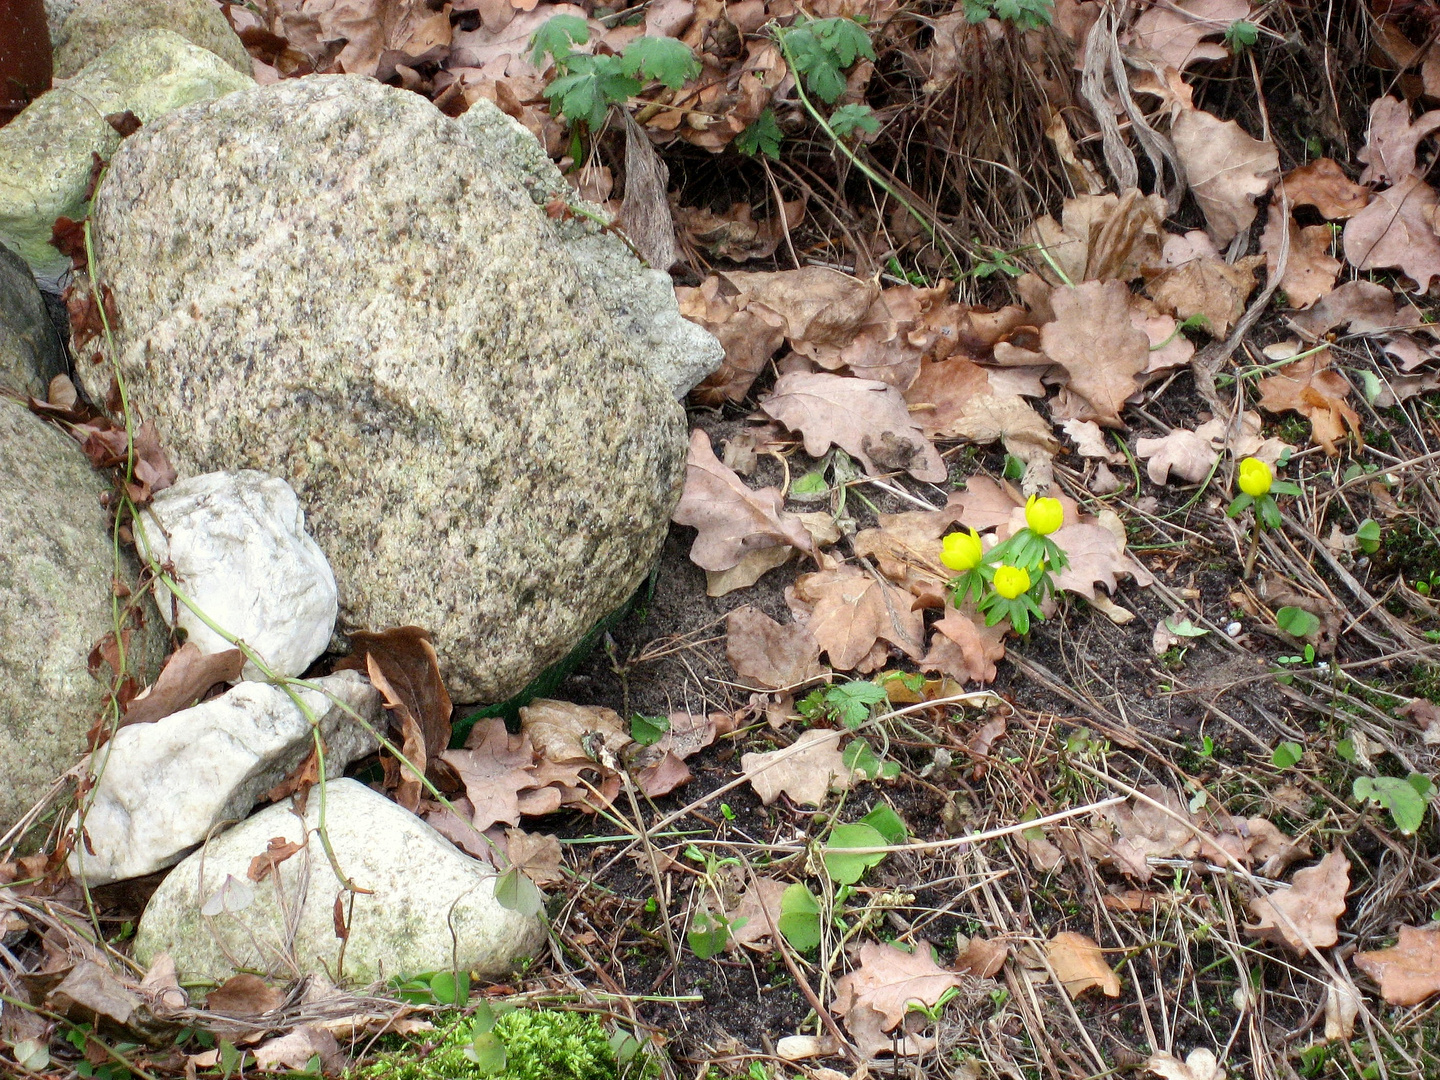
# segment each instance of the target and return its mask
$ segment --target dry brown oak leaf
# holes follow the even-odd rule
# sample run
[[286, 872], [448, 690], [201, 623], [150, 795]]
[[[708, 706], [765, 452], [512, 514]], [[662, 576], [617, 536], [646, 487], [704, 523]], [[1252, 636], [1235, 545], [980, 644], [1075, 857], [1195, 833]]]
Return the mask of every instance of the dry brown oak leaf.
[[1341, 852], [1335, 851], [1325, 856], [1319, 864], [1295, 872], [1290, 890], [1282, 890], [1251, 900], [1248, 908], [1258, 922], [1245, 927], [1247, 933], [1267, 941], [1285, 945], [1297, 953], [1306, 955], [1309, 947], [1326, 948], [1338, 942], [1337, 921], [1346, 911], [1346, 896], [1349, 886], [1349, 861]]
[[996, 662], [1005, 656], [1004, 638], [1010, 627], [1007, 619], [993, 626], [986, 626], [984, 617], [968, 610], [962, 611], [947, 604], [943, 618], [934, 624], [929, 652], [917, 663], [922, 671], [939, 671], [951, 676], [961, 683], [970, 680], [984, 684], [993, 681], [997, 674]]
[[921, 360], [918, 376], [904, 392], [904, 397], [913, 418], [920, 423], [922, 433], [928, 438], [960, 438], [956, 429], [972, 400], [993, 393], [987, 369], [960, 355], [943, 361]]
[[1102, 950], [1094, 940], [1082, 934], [1068, 931], [1056, 934], [1045, 946], [1046, 957], [1058, 980], [1073, 1000], [1091, 987], [1099, 987], [1107, 997], [1117, 997], [1120, 992], [1120, 982], [1112, 969], [1105, 962]]
[[1221, 43], [1201, 43], [1205, 37], [1217, 38], [1225, 34], [1234, 21], [1246, 19], [1249, 13], [1249, 0], [1178, 0], [1178, 2], [1152, 6], [1136, 19], [1127, 44], [1135, 48], [1158, 55], [1168, 66], [1182, 72], [1188, 65], [1199, 61], [1223, 59], [1231, 54]]
[[1346, 224], [1343, 236], [1343, 248], [1347, 261], [1360, 270], [1396, 268], [1415, 281], [1419, 292], [1427, 291], [1433, 279], [1440, 274], [1440, 239], [1432, 227], [1437, 201], [1436, 192], [1416, 176], [1406, 176], [1393, 187], [1377, 194], [1373, 201]]
[[1284, 175], [1279, 185], [1280, 193], [1295, 206], [1311, 205], [1328, 220], [1346, 220], [1355, 215], [1370, 202], [1371, 190], [1348, 179], [1337, 162], [1329, 158], [1321, 158], [1292, 170]]
[[1286, 365], [1274, 375], [1261, 380], [1258, 386], [1260, 406], [1268, 412], [1277, 413], [1294, 410], [1307, 417], [1311, 423], [1313, 440], [1324, 448], [1328, 456], [1338, 456], [1337, 442], [1343, 438], [1347, 427], [1358, 438], [1360, 434], [1358, 413], [1345, 402], [1351, 388], [1344, 376], [1329, 367], [1328, 350]]
[[923, 611], [912, 609], [911, 597], [878, 576], [849, 565], [840, 566], [799, 576], [794, 587], [796, 597], [812, 607], [806, 625], [836, 670], [855, 670], [870, 654], [878, 640], [890, 642], [913, 659], [919, 659], [922, 653], [924, 633]]
[[1056, 287], [1050, 296], [1056, 319], [1041, 328], [1041, 342], [1044, 353], [1069, 374], [1069, 388], [1084, 398], [1096, 412], [1096, 420], [1105, 427], [1125, 427], [1119, 415], [1127, 399], [1140, 389], [1135, 378], [1145, 370], [1150, 360], [1150, 344], [1147, 335], [1131, 323], [1130, 291], [1124, 282], [1114, 280], [1104, 282], [1092, 281], [1073, 287]]
[[1274, 275], [1279, 267], [1279, 257], [1287, 226], [1289, 245], [1284, 274], [1280, 278], [1279, 289], [1284, 293], [1288, 306], [1294, 308], [1307, 307], [1331, 292], [1343, 264], [1330, 254], [1334, 235], [1329, 225], [1300, 226], [1278, 203], [1272, 203], [1268, 212], [1267, 223], [1261, 237], [1261, 249], [1269, 274]]
[[779, 490], [774, 488], [750, 489], [735, 473], [716, 458], [707, 435], [698, 428], [692, 432], [683, 494], [671, 518], [678, 524], [694, 526], [699, 532], [689, 554], [692, 561], [707, 571], [723, 571], [735, 567], [747, 554], [784, 544], [808, 553], [814, 549], [811, 538], [800, 519], [784, 510]]
[[1055, 586], [1094, 601], [1096, 597], [1096, 585], [1102, 585], [1107, 593], [1114, 595], [1120, 574], [1130, 574], [1139, 585], [1146, 587], [1153, 584], [1154, 578], [1146, 568], [1123, 550], [1114, 532], [1104, 526], [1087, 521], [1075, 521], [1052, 533], [1051, 538], [1066, 554], [1070, 565], [1053, 575]]
[[1312, 338], [1318, 339], [1336, 327], [1347, 326], [1353, 334], [1380, 334], [1400, 330], [1429, 328], [1418, 309], [1407, 300], [1403, 301], [1385, 286], [1364, 279], [1342, 283], [1310, 309], [1290, 316], [1290, 322]]
[[[535, 755], [529, 736], [524, 734], [510, 735], [501, 717], [479, 720], [472, 729], [463, 749], [445, 751], [439, 756], [458, 774], [473, 808], [471, 826], [480, 833], [497, 823], [518, 824], [521, 816], [519, 793], [539, 786], [532, 769]], [[552, 810], [560, 808], [557, 797]]]
[[1205, 216], [1208, 231], [1217, 246], [1224, 247], [1239, 233], [1249, 228], [1257, 213], [1255, 199], [1265, 193], [1278, 176], [1279, 162], [1277, 149], [1271, 142], [1254, 139], [1233, 121], [1223, 121], [1208, 112], [1187, 108], [1173, 122], [1171, 135], [1191, 189]]
[[726, 619], [726, 657], [741, 680], [753, 686], [773, 690], [796, 687], [826, 674], [827, 670], [819, 661], [820, 647], [813, 634], [804, 626], [794, 623], [787, 625], [780, 624], [753, 606], [746, 605], [730, 612]]
[[[946, 970], [934, 962], [928, 943], [921, 942], [913, 954], [893, 945], [868, 942], [860, 946], [858, 967], [837, 980], [831, 1011], [844, 1018], [848, 1029], [862, 1055], [871, 1057], [891, 1049], [892, 1039], [888, 1034], [900, 1025], [912, 1002], [932, 1009], [948, 989], [963, 985], [961, 973]], [[900, 1053], [914, 1053], [923, 1046], [913, 1035], [900, 1038]]]
[[1017, 395], [991, 393], [971, 398], [952, 428], [955, 435], [983, 446], [1000, 440], [1007, 452], [1026, 464], [1021, 488], [1028, 493], [1048, 491], [1053, 479], [1053, 457], [1060, 447], [1050, 424], [1036, 412], [1034, 408]]
[[1440, 110], [1424, 113], [1412, 123], [1409, 103], [1386, 96], [1371, 103], [1366, 144], [1356, 155], [1358, 160], [1366, 165], [1359, 178], [1361, 184], [1396, 185], [1406, 179], [1423, 175], [1417, 164], [1418, 144], [1440, 128]]
[[1168, 1052], [1156, 1052], [1146, 1060], [1144, 1067], [1148, 1072], [1165, 1080], [1226, 1080], [1226, 1070], [1221, 1066], [1213, 1052], [1206, 1048], [1198, 1048], [1191, 1051], [1183, 1062]]
[[1147, 474], [1154, 484], [1165, 484], [1171, 475], [1192, 483], [1198, 483], [1206, 478], [1219, 457], [1219, 452], [1214, 448], [1210, 439], [1191, 430], [1177, 428], [1162, 438], [1141, 438], [1136, 440], [1135, 451], [1137, 458], [1148, 459]]
[[236, 648], [206, 655], [192, 642], [186, 642], [169, 657], [154, 683], [129, 703], [120, 722], [120, 726], [153, 722], [194, 705], [216, 684], [238, 682], [245, 662], [243, 654]]
[[778, 378], [772, 393], [761, 402], [761, 409], [787, 427], [802, 434], [807, 455], [819, 459], [835, 444], [861, 462], [869, 475], [891, 471], [906, 471], [920, 481], [941, 482], [948, 478], [948, 469], [936, 449], [922, 434], [920, 424], [910, 415], [901, 392], [882, 382], [834, 375], [826, 372], [791, 372]]
[[1356, 965], [1379, 985], [1384, 1000], [1389, 1004], [1403, 1006], [1416, 1005], [1440, 991], [1440, 930], [1403, 925], [1399, 928], [1397, 944], [1387, 949], [1357, 953], [1353, 958]]
[[769, 752], [742, 754], [741, 769], [763, 804], [770, 805], [783, 793], [799, 804], [821, 806], [830, 790], [845, 791], [851, 786], [852, 772], [845, 765], [839, 747], [840, 731], [812, 729], [799, 734], [792, 746]]

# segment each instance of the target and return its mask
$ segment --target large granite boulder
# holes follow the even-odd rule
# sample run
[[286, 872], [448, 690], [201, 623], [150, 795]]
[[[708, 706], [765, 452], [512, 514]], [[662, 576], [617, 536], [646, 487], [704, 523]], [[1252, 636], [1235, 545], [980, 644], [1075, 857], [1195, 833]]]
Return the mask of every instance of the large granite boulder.
[[79, 0], [62, 24], [55, 45], [55, 78], [70, 78], [99, 54], [138, 31], [155, 28], [171, 30], [198, 46], [214, 53], [243, 75], [252, 75], [250, 58], [243, 44], [217, 5], [210, 0]]
[[[108, 515], [99, 502], [109, 483], [95, 471], [73, 441], [12, 400], [0, 396], [0, 560], [0, 776], [0, 833], [9, 828], [86, 749], [86, 734], [106, 699], [106, 687], [87, 672], [87, 656], [112, 626], [111, 603], [114, 572]], [[132, 665], [142, 673], [155, 674], [165, 641], [163, 623], [147, 599], [145, 628], [131, 637]], [[121, 572], [134, 585], [134, 566], [127, 558]]]
[[146, 124], [183, 105], [215, 98], [254, 83], [208, 50], [200, 48], [172, 31], [152, 29], [130, 36], [95, 59], [73, 79], [59, 82], [0, 130], [0, 238], [28, 262], [38, 277], [53, 279], [70, 264], [49, 242], [54, 221], [61, 215], [78, 220], [86, 215], [85, 195], [95, 155], [109, 159], [121, 142], [121, 135], [105, 116], [129, 111]]
[[[74, 876], [94, 885], [141, 876], [177, 862], [218, 827], [246, 818], [265, 794], [287, 777], [312, 751], [314, 730], [309, 718], [284, 688], [261, 682], [242, 682], [223, 695], [155, 721], [124, 726], [95, 754], [94, 772], [98, 775], [84, 820], [86, 842], [72, 853], [68, 863]], [[346, 710], [357, 712], [371, 728], [383, 726], [379, 694], [358, 671], [343, 671], [315, 681], [316, 689], [296, 690], [324, 738], [326, 777], [338, 778], [350, 763], [378, 748], [376, 738]]]
[[66, 370], [61, 343], [49, 316], [45, 302], [25, 261], [0, 243], [0, 387], [44, 400], [50, 379]]
[[62, 28], [65, 21], [77, 5], [77, 0], [44, 0], [48, 26], [53, 47], [58, 45], [62, 39]]
[[[639, 584], [659, 550], [682, 479], [686, 444], [682, 409], [642, 362], [641, 345], [604, 310], [532, 199], [479, 151], [469, 132], [421, 97], [356, 76], [320, 76], [263, 86], [173, 114], [131, 136], [113, 158], [91, 216], [97, 257], [121, 313], [118, 361], [138, 411], [155, 422], [181, 475], [248, 467], [281, 476], [294, 487], [338, 581], [341, 629], [420, 625], [431, 632], [451, 694], [457, 702], [501, 701], [559, 658]], [[105, 377], [86, 371], [91, 397], [103, 396]]]
[[[312, 789], [303, 819], [292, 811], [291, 800], [272, 806], [209, 841], [172, 870], [149, 901], [137, 930], [135, 958], [146, 967], [161, 952], [172, 956], [180, 979], [223, 981], [242, 967], [288, 977], [312, 973], [362, 984], [398, 976], [457, 969], [497, 977], [537, 951], [546, 938], [541, 920], [501, 907], [494, 895], [496, 876], [490, 867], [466, 855], [415, 815], [352, 779], [329, 782], [324, 803], [327, 838], [339, 869], [364, 892], [346, 895], [318, 836], [320, 792]], [[275, 838], [304, 846], [256, 882], [249, 875], [253, 860], [265, 856]], [[342, 943], [334, 929], [337, 898], [350, 921], [348, 939]]]

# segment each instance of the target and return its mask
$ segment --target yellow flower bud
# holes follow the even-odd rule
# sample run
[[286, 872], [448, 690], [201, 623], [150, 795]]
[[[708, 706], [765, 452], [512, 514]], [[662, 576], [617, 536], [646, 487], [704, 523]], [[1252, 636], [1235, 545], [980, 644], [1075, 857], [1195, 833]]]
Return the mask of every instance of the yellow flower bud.
[[1264, 497], [1271, 489], [1274, 474], [1268, 464], [1258, 458], [1248, 457], [1240, 462], [1238, 472], [1238, 485], [1242, 492], [1256, 498]]
[[1022, 567], [1003, 565], [996, 569], [993, 583], [996, 591], [1003, 598], [1011, 600], [1028, 591], [1031, 586], [1031, 581], [1028, 571]]
[[983, 547], [980, 535], [972, 528], [968, 533], [952, 533], [942, 538], [940, 560], [945, 567], [956, 572], [968, 571], [979, 565], [983, 557]]
[[1032, 494], [1027, 501], [1025, 511], [1026, 522], [1031, 531], [1040, 535], [1047, 535], [1062, 527], [1064, 514], [1062, 505], [1058, 499], [1051, 497], [1039, 497]]

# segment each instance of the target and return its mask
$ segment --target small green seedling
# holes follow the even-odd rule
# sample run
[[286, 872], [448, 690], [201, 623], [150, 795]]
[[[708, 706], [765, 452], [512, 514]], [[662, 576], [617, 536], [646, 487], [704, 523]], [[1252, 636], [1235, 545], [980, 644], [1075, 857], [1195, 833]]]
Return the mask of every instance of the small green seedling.
[[667, 717], [659, 716], [645, 716], [637, 713], [632, 716], [630, 724], [631, 736], [636, 743], [643, 747], [649, 747], [658, 742], [670, 729], [670, 722]]
[[1238, 54], [1255, 45], [1258, 40], [1258, 27], [1254, 23], [1244, 20], [1236, 20], [1230, 24], [1226, 30], [1223, 40], [1227, 48], [1234, 54]]
[[761, 153], [775, 161], [779, 160], [783, 132], [779, 126], [772, 108], [766, 108], [755, 121], [745, 128], [735, 139], [733, 144], [737, 150], [749, 156]]
[[863, 877], [866, 871], [884, 861], [886, 852], [853, 852], [848, 849], [886, 847], [888, 842], [884, 835], [872, 826], [862, 821], [836, 826], [822, 850], [822, 861], [829, 877], [838, 884], [854, 885]]
[[898, 762], [886, 761], [876, 753], [867, 740], [863, 738], [855, 738], [846, 747], [842, 754], [842, 764], [847, 768], [863, 778], [871, 780], [892, 780], [898, 777], [901, 770]]
[[747, 917], [740, 917], [733, 920], [728, 920], [702, 909], [697, 911], [686, 936], [691, 950], [698, 959], [707, 960], [717, 955], [726, 947], [734, 932], [749, 922]]
[[1293, 742], [1281, 742], [1272, 753], [1272, 764], [1275, 768], [1283, 770], [1291, 768], [1297, 764], [1303, 757], [1303, 748], [1300, 744]]
[[1292, 637], [1302, 639], [1312, 636], [1320, 629], [1321, 624], [1318, 617], [1305, 609], [1286, 605], [1276, 611], [1277, 626]]
[[1381, 538], [1381, 532], [1379, 524], [1372, 519], [1366, 518], [1358, 527], [1355, 536], [1357, 544], [1365, 554], [1374, 554], [1379, 550]]
[[779, 918], [776, 926], [792, 947], [801, 952], [806, 952], [817, 947], [821, 940], [821, 909], [820, 902], [803, 883], [793, 883], [782, 892]]
[[1402, 834], [1409, 835], [1415, 833], [1423, 822], [1424, 812], [1436, 789], [1428, 777], [1418, 773], [1412, 773], [1404, 779], [1386, 776], [1375, 777], [1361, 776], [1353, 780], [1352, 791], [1354, 797], [1360, 802], [1373, 801], [1388, 810], [1393, 823]]
[[967, 21], [978, 24], [992, 17], [1022, 30], [1037, 30], [1051, 25], [1054, 16], [1053, 0], [963, 0], [963, 8]]
[[797, 709], [802, 717], [811, 722], [826, 720], [838, 722], [853, 731], [870, 718], [873, 707], [889, 701], [883, 688], [870, 681], [857, 680], [848, 683], [832, 685], [813, 691], [798, 703]]

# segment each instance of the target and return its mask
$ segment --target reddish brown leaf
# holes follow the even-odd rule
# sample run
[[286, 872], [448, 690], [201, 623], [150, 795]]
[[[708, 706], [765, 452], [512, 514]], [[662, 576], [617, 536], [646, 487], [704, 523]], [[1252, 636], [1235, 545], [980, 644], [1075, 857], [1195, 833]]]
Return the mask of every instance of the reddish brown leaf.
[[262, 978], [253, 974], [243, 973], [231, 977], [206, 996], [206, 1006], [209, 1011], [235, 1017], [251, 1018], [263, 1015], [277, 1008], [284, 1003], [286, 996], [283, 990], [267, 985]]
[[[417, 626], [405, 626], [377, 633], [361, 631], [351, 635], [353, 655], [335, 666], [337, 670], [350, 668], [367, 671], [372, 683], [381, 694], [386, 708], [391, 711], [393, 725], [407, 743], [406, 756], [414, 749], [420, 760], [411, 759], [424, 770], [426, 762], [434, 761], [448, 746], [451, 733], [452, 703], [439, 669], [438, 660], [428, 632]], [[415, 727], [413, 731], [407, 731], [406, 716]]]
[[1440, 930], [1403, 925], [1399, 928], [1397, 944], [1387, 949], [1356, 953], [1354, 963], [1380, 985], [1382, 996], [1388, 1004], [1403, 1006], [1417, 1005], [1440, 991]]
[[1337, 162], [1330, 158], [1320, 158], [1285, 173], [1279, 186], [1281, 194], [1295, 206], [1313, 205], [1323, 217], [1332, 220], [1347, 220], [1368, 205], [1372, 194], [1368, 188], [1349, 180]]
[[1347, 429], [1359, 438], [1359, 414], [1345, 402], [1351, 388], [1344, 376], [1330, 368], [1329, 351], [1307, 357], [1281, 368], [1276, 374], [1259, 381], [1260, 406], [1271, 413], [1278, 413], [1293, 410], [1307, 417], [1311, 423], [1313, 439], [1331, 456], [1339, 455], [1337, 442], [1343, 438]]
[[154, 683], [132, 701], [121, 721], [121, 726], [140, 723], [151, 723], [171, 714], [189, 708], [204, 698], [208, 691], [217, 684], [238, 682], [245, 659], [238, 648], [204, 655], [193, 642], [186, 642], [168, 660]]
[[1145, 371], [1151, 357], [1148, 337], [1131, 323], [1130, 291], [1122, 281], [1114, 280], [1104, 282], [1090, 281], [1076, 287], [1056, 287], [1050, 299], [1057, 318], [1041, 328], [1043, 352], [1068, 372], [1070, 388], [1087, 400], [1096, 412], [1095, 419], [1104, 426], [1123, 427], [1119, 414], [1126, 401], [1140, 389], [1135, 377]]
[[856, 670], [868, 659], [878, 640], [889, 641], [915, 660], [921, 656], [923, 639], [923, 614], [912, 609], [910, 597], [883, 580], [853, 566], [843, 566], [803, 575], [796, 580], [795, 593], [800, 600], [813, 606], [806, 625], [837, 670]]
[[252, 858], [247, 874], [249, 880], [259, 883], [267, 878], [279, 865], [302, 849], [302, 845], [289, 841], [283, 836], [269, 839], [265, 852]]
[[757, 686], [772, 690], [798, 686], [825, 674], [826, 669], [819, 663], [820, 647], [812, 633], [801, 624], [782, 625], [752, 606], [747, 605], [729, 613], [726, 620], [726, 648], [727, 658], [739, 677]]
[[1346, 911], [1346, 896], [1349, 886], [1349, 861], [1341, 852], [1335, 851], [1325, 856], [1318, 865], [1296, 871], [1291, 888], [1253, 899], [1248, 906], [1257, 923], [1246, 927], [1247, 933], [1271, 942], [1286, 945], [1297, 954], [1306, 955], [1308, 946], [1325, 949], [1338, 941], [1337, 919]]

